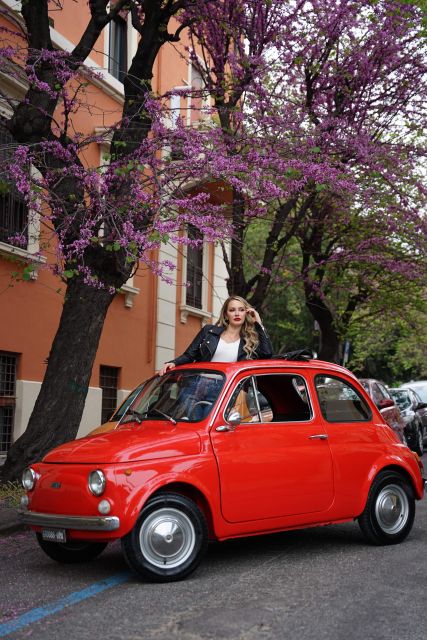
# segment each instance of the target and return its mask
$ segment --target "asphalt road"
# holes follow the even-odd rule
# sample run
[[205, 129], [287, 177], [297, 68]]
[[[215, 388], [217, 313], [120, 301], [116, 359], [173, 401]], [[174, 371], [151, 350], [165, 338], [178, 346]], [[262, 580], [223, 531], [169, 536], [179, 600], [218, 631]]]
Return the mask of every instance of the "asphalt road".
[[32, 532], [21, 532], [0, 538], [0, 638], [30, 638], [34, 640], [56, 640], [66, 638], [84, 640], [170, 640], [176, 638], [188, 640], [210, 639], [263, 640], [281, 638], [296, 640], [426, 640], [427, 630], [427, 498], [417, 505], [415, 525], [408, 539], [402, 544], [389, 547], [373, 547], [365, 544], [356, 523], [289, 532], [213, 545], [198, 571], [183, 582], [157, 585], [140, 582], [128, 571], [117, 543], [110, 545], [98, 559], [85, 565], [69, 566], [59, 565], [47, 558], [39, 548]]

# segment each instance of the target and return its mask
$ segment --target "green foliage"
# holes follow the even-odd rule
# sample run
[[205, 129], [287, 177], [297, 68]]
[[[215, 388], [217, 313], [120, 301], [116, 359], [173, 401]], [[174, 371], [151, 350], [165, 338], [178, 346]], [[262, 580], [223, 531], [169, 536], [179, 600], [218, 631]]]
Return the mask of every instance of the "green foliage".
[[[296, 243], [291, 243], [290, 251], [286, 264], [275, 273], [275, 277], [272, 279], [261, 310], [262, 318], [273, 344], [275, 353], [306, 347], [317, 350], [318, 336], [313, 330], [313, 321], [306, 307], [301, 283], [294, 277], [299, 271], [299, 256]], [[254, 220], [248, 227], [246, 232], [244, 258], [245, 262], [245, 272], [248, 279], [258, 273], [267, 234], [269, 230], [269, 224], [262, 220]]]
[[17, 481], [13, 482], [8, 481], [0, 484], [0, 505], [11, 508], [15, 508], [19, 506], [21, 497], [24, 492], [20, 482]]
[[394, 318], [381, 315], [354, 328], [351, 335], [352, 343], [352, 352], [348, 366], [355, 373], [361, 377], [371, 377], [379, 379], [392, 386], [397, 386], [410, 380], [427, 378], [427, 304], [423, 310], [411, 308], [405, 308], [404, 316]]
[[11, 183], [5, 180], [0, 179], [0, 196], [4, 196], [8, 194], [10, 192], [11, 188]]

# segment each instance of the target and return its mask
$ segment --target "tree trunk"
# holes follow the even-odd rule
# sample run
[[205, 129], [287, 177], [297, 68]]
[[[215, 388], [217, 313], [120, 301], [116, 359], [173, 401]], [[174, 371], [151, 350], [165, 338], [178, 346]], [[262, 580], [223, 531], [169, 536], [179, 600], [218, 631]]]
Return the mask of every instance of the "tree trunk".
[[239, 295], [245, 298], [246, 292], [246, 283], [244, 275], [243, 260], [244, 215], [245, 206], [242, 193], [234, 187], [233, 190], [232, 213], [233, 233], [231, 247], [231, 272], [229, 272], [229, 278], [227, 283], [229, 295]]
[[340, 342], [339, 335], [335, 327], [333, 315], [324, 302], [316, 293], [311, 290], [308, 284], [305, 285], [306, 301], [306, 305], [312, 316], [319, 326], [320, 336], [320, 345], [318, 355], [319, 359], [340, 364]]
[[[69, 283], [58, 330], [53, 343], [44, 380], [27, 428], [23, 434], [10, 448], [2, 473], [2, 481], [17, 479], [23, 469], [30, 464], [41, 459], [52, 448], [67, 441], [74, 439], [77, 434], [87, 394], [91, 374], [106, 314], [114, 296], [104, 289], [97, 289], [84, 284], [81, 279], [75, 278]], [[49, 424], [45, 421], [49, 415]]]

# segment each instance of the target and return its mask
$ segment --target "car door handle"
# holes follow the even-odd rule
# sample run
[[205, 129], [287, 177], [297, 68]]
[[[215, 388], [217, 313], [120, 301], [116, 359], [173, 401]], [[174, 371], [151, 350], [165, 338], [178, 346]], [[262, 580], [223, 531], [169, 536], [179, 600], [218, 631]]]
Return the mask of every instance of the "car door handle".
[[218, 432], [226, 432], [233, 431], [235, 430], [233, 426], [229, 425], [223, 425], [216, 427], [215, 431], [216, 430]]
[[321, 433], [323, 434], [319, 434], [311, 435], [310, 434], [309, 439], [314, 439], [327, 440], [329, 435]]

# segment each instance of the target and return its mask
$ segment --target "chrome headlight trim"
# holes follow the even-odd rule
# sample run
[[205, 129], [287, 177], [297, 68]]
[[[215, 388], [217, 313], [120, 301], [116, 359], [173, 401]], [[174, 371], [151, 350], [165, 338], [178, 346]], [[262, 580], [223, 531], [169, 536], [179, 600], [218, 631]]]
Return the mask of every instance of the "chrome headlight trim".
[[88, 478], [88, 487], [92, 494], [96, 496], [100, 496], [104, 493], [106, 485], [106, 481], [104, 473], [99, 468], [97, 470], [90, 472]]
[[27, 467], [23, 472], [22, 474], [22, 478], [21, 482], [23, 487], [26, 491], [32, 491], [34, 488], [36, 481], [37, 477], [35, 472], [31, 467]]

